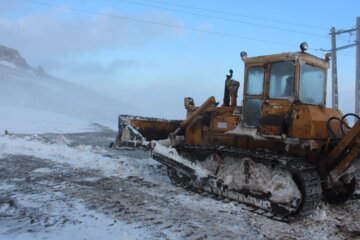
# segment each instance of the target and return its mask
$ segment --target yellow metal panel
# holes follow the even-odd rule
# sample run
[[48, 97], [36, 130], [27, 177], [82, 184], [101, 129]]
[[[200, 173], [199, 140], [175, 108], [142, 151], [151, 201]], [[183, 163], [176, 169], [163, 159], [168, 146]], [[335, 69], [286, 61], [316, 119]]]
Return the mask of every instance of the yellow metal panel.
[[[340, 112], [336, 110], [323, 107], [308, 105], [299, 105], [295, 106], [291, 117], [292, 119], [292, 123], [290, 127], [289, 134], [290, 137], [304, 139], [326, 139], [330, 137], [329, 132], [327, 126], [327, 122], [330, 117], [335, 117], [342, 118]], [[340, 125], [334, 121], [331, 125], [334, 132], [337, 136], [341, 136], [341, 132]]]

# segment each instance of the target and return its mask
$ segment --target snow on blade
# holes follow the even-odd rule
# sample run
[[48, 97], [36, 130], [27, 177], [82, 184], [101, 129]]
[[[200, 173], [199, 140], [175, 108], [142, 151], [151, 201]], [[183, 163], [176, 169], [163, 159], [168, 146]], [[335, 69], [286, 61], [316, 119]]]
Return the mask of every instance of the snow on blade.
[[195, 172], [198, 178], [204, 178], [212, 174], [208, 171], [199, 165], [197, 165], [190, 161], [180, 156], [176, 149], [169, 146], [166, 146], [166, 141], [154, 141], [153, 140], [152, 145], [156, 145], [153, 148], [153, 153], [156, 153], [160, 155], [165, 156], [186, 166], [195, 170]]

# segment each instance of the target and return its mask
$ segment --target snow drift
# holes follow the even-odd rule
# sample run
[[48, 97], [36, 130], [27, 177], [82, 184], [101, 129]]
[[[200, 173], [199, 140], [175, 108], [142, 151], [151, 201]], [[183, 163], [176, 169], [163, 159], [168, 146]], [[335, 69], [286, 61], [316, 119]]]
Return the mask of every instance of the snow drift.
[[[70, 82], [53, 77], [47, 74], [42, 67], [33, 68], [29, 66], [25, 59], [14, 49], [7, 48], [0, 45], [0, 109], [2, 121], [0, 130], [6, 129], [4, 122], [11, 122], [14, 120], [19, 121], [19, 118], [25, 121], [30, 118], [34, 120], [34, 116], [29, 115], [29, 109], [37, 110], [32, 114], [37, 114], [40, 110], [44, 115], [52, 113], [66, 115], [78, 119], [87, 123], [98, 123], [115, 128], [117, 125], [117, 115], [121, 112], [131, 112], [125, 104]], [[13, 119], [15, 115], [17, 119]], [[7, 112], [10, 114], [3, 114]]]

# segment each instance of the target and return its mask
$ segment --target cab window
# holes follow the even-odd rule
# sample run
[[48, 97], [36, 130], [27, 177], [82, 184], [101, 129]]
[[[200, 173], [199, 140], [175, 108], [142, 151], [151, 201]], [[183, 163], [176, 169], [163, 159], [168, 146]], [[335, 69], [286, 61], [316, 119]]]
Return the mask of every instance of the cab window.
[[325, 84], [325, 70], [321, 68], [307, 64], [302, 64], [300, 67], [300, 75], [299, 98], [301, 102], [311, 104], [324, 104]]
[[279, 99], [286, 99], [294, 96], [294, 71], [295, 67], [293, 62], [279, 62], [271, 65], [270, 71], [269, 90], [269, 96], [270, 98]]
[[248, 69], [247, 77], [246, 90], [246, 94], [251, 95], [261, 95], [263, 91], [264, 73], [265, 71], [263, 67], [252, 67]]

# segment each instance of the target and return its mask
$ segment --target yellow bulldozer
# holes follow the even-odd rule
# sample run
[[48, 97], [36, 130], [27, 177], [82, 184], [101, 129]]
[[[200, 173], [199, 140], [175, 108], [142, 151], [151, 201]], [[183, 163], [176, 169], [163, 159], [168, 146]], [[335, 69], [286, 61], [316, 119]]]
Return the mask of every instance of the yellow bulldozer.
[[[243, 87], [244, 93], [241, 105], [237, 105], [237, 93], [240, 83], [232, 79], [233, 71], [225, 78], [224, 99], [220, 105], [213, 96], [197, 107], [191, 97], [185, 97], [184, 104], [187, 111], [185, 120], [181, 121], [123, 115], [119, 116], [119, 133], [113, 146], [120, 148], [124, 146], [141, 147], [151, 150], [152, 157], [167, 167], [168, 176], [174, 184], [214, 197], [231, 201], [236, 201], [249, 205], [256, 212], [275, 219], [286, 221], [311, 213], [318, 205], [322, 199], [332, 203], [342, 203], [352, 196], [357, 185], [355, 177], [359, 167], [360, 127], [359, 117], [353, 114], [343, 115], [338, 109], [326, 108], [326, 93], [327, 71], [330, 58], [329, 54], [323, 59], [306, 53], [307, 43], [301, 43], [301, 51], [254, 57], [248, 57], [245, 51], [239, 54], [245, 65]], [[355, 118], [355, 123], [351, 128], [347, 117]]]

